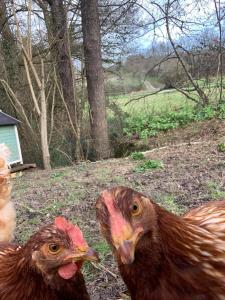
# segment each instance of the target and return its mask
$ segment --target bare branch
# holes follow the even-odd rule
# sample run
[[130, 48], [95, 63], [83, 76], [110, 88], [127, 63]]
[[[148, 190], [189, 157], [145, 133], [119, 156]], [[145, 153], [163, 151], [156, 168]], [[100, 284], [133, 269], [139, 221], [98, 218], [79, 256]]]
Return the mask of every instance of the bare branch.
[[163, 89], [158, 89], [157, 91], [150, 93], [146, 94], [136, 98], [132, 98], [132, 99], [125, 103], [125, 107], [126, 106], [132, 102], [137, 101], [142, 99], [146, 99], [145, 98], [150, 96], [155, 95], [165, 90], [165, 88], [161, 88]]
[[31, 125], [28, 119], [25, 111], [22, 105], [9, 85], [5, 80], [1, 79], [0, 80], [0, 81], [2, 84], [9, 97], [9, 98], [12, 102], [12, 98], [13, 99], [19, 108], [19, 110], [20, 110], [23, 117], [27, 125], [32, 132], [33, 132], [32, 126]]
[[[193, 87], [195, 88], [199, 96], [202, 100], [204, 104], [208, 104], [209, 102], [209, 100], [207, 96], [202, 89], [201, 90], [196, 82], [195, 84], [195, 82], [182, 59], [179, 53], [171, 35], [169, 23], [170, 18], [169, 13], [170, 8], [172, 4], [170, 1], [171, 0], [168, 0], [167, 3], [165, 13], [166, 25], [166, 29], [169, 40], [174, 51], [185, 73]], [[165, 11], [161, 8], [163, 12]], [[159, 6], [159, 4], [156, 5]], [[178, 0], [173, 0], [176, 1]]]

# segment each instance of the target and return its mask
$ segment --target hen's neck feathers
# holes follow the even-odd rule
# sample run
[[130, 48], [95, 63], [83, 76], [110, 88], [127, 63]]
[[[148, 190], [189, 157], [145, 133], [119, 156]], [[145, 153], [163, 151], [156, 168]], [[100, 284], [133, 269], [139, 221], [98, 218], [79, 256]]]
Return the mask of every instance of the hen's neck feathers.
[[[0, 274], [0, 299], [4, 300], [7, 299], [12, 300], [13, 298], [19, 300], [23, 298], [27, 299], [32, 296], [32, 294], [36, 289], [38, 294], [43, 285], [43, 278], [35, 270], [35, 268], [32, 268], [31, 256], [26, 247], [17, 247], [9, 246], [0, 252], [0, 267], [1, 265]], [[37, 286], [39, 287], [37, 290]]]
[[[131, 265], [123, 265], [119, 260], [119, 267], [124, 280], [131, 292], [137, 296], [131, 299], [149, 299], [171, 299], [175, 300], [180, 299], [221, 299], [215, 295], [225, 295], [225, 242], [206, 230], [187, 222], [181, 217], [177, 216], [154, 204], [156, 216], [156, 225], [152, 232], [147, 233], [139, 242], [135, 254], [135, 262]], [[146, 290], [144, 291], [139, 298], [137, 293], [142, 289]], [[210, 298], [205, 297], [197, 298], [201, 295], [209, 295]], [[194, 293], [191, 298], [190, 293]], [[147, 297], [143, 297], [146, 293]]]
[[162, 240], [162, 244], [167, 245], [167, 251], [178, 255], [182, 255], [192, 262], [205, 261], [219, 260], [224, 261], [225, 257], [225, 241], [217, 235], [212, 233], [201, 227], [192, 224], [181, 217], [180, 217], [168, 212], [162, 208], [156, 205], [157, 216], [158, 220], [158, 232]]

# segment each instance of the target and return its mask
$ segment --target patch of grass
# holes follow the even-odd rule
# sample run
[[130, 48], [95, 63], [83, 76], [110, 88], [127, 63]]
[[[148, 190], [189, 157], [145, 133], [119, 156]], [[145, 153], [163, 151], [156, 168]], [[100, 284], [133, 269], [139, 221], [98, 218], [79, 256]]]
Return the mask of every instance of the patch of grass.
[[110, 246], [108, 245], [106, 241], [102, 240], [99, 241], [99, 242], [93, 245], [93, 248], [98, 252], [101, 259], [102, 260], [104, 260], [107, 255], [111, 252]]
[[85, 193], [83, 190], [74, 190], [74, 192], [70, 192], [68, 195], [63, 201], [66, 205], [68, 205], [79, 202], [80, 199], [84, 197]]
[[93, 280], [93, 279], [96, 275], [96, 270], [90, 262], [84, 262], [84, 265], [82, 267], [82, 272], [86, 280], [89, 281]]
[[49, 174], [50, 180], [49, 182], [52, 183], [60, 181], [67, 178], [69, 179], [73, 177], [77, 178], [76, 177], [78, 172], [77, 172], [75, 168], [74, 169], [64, 168], [60, 168], [59, 170], [59, 168], [55, 170]]
[[64, 172], [60, 171], [58, 172], [52, 173], [50, 177], [52, 178], [50, 179], [57, 179], [62, 177], [63, 175], [64, 177]]
[[225, 191], [221, 189], [221, 188], [218, 183], [214, 182], [208, 182], [207, 184], [207, 188], [209, 192], [210, 196], [210, 198], [214, 200], [219, 199], [224, 199], [225, 197]]
[[13, 186], [13, 194], [16, 189], [16, 193], [20, 192], [22, 193], [30, 187], [30, 185], [29, 181], [24, 180], [24, 178], [17, 178], [19, 179], [14, 180], [16, 179], [12, 180]]
[[134, 160], [143, 160], [145, 158], [143, 153], [141, 152], [136, 151], [136, 152], [131, 153], [130, 157]]
[[116, 175], [118, 176], [113, 176], [112, 179], [113, 182], [118, 185], [126, 185], [126, 178], [122, 176], [120, 176]]
[[217, 146], [218, 153], [219, 152], [225, 152], [225, 143], [219, 143]]
[[173, 195], [160, 195], [160, 196], [156, 198], [156, 201], [165, 208], [171, 212], [175, 213], [176, 214], [180, 214], [182, 211], [182, 209], [176, 202]]
[[[109, 246], [104, 240], [100, 240], [100, 241], [96, 243], [93, 245], [93, 249], [97, 251], [101, 260], [101, 264], [102, 262], [104, 265], [104, 260], [105, 262], [106, 258], [111, 251], [110, 247]], [[96, 270], [94, 268], [90, 263], [85, 263], [82, 269], [82, 273], [84, 274], [85, 278], [88, 278], [86, 279], [91, 280], [95, 275]]]
[[43, 215], [48, 214], [50, 214], [54, 216], [62, 213], [62, 209], [79, 202], [79, 200], [83, 197], [85, 193], [84, 190], [76, 190], [76, 188], [73, 192], [73, 190], [69, 190], [71, 191], [61, 199], [60, 198], [52, 199], [48, 199], [48, 200], [45, 204], [39, 211], [39, 213]]
[[19, 237], [18, 242], [22, 244], [26, 243], [27, 241], [31, 236], [34, 232], [33, 227], [31, 226], [26, 226], [26, 230], [25, 231], [23, 227], [23, 229], [20, 233]]
[[156, 169], [163, 168], [163, 166], [164, 166], [162, 161], [154, 160], [148, 160], [144, 161], [145, 162], [139, 164], [134, 170], [134, 171], [139, 173], [146, 172], [146, 171]]
[[61, 201], [57, 199], [55, 200], [54, 198], [54, 200], [50, 202], [40, 209], [40, 213], [45, 214], [49, 214], [56, 215], [60, 214], [63, 207], [67, 205], [66, 204], [64, 201]]
[[100, 168], [102, 167], [98, 168], [97, 168], [94, 173], [95, 176], [99, 182], [104, 183], [108, 181], [110, 177], [111, 178], [112, 177], [112, 173], [110, 169], [105, 167]]

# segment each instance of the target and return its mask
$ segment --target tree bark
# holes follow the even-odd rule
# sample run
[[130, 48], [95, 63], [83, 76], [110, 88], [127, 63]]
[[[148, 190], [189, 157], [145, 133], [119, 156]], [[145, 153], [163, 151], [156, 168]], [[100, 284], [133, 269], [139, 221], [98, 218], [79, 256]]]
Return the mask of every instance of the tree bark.
[[44, 69], [44, 63], [42, 58], [41, 61], [41, 88], [40, 92], [41, 110], [40, 120], [41, 134], [42, 153], [44, 169], [49, 170], [51, 170], [50, 157], [48, 142], [47, 125], [47, 106], [45, 94], [45, 88]]
[[81, 7], [82, 25], [84, 48], [85, 65], [86, 71], [88, 95], [88, 99], [90, 107], [91, 137], [92, 136], [95, 155], [96, 160], [110, 157], [110, 150], [108, 134], [108, 129], [106, 115], [106, 113], [104, 83], [104, 74], [102, 65], [101, 50], [100, 25], [98, 8], [98, 4], [97, 0], [81, 0]]
[[[67, 13], [65, 5], [63, 4], [63, 0], [46, 0], [50, 6], [51, 10], [52, 23], [51, 21], [52, 28], [51, 28], [53, 35], [53, 46], [57, 67], [58, 73], [62, 87], [63, 95], [66, 104], [68, 108], [69, 115], [69, 119], [73, 121], [73, 125], [70, 131], [70, 137], [73, 142], [75, 151], [74, 155], [78, 160], [82, 157], [81, 153], [79, 127], [77, 117], [76, 101], [75, 96], [73, 81], [72, 67], [72, 63], [70, 55], [70, 49], [68, 32], [67, 19]], [[50, 29], [48, 26], [48, 30]]]

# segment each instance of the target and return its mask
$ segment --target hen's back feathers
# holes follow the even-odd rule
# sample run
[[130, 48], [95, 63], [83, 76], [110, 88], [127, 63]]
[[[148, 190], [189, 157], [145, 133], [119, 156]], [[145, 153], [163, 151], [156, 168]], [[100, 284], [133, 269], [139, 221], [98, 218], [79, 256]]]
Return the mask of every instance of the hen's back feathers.
[[192, 209], [182, 216], [184, 220], [189, 222], [194, 225], [199, 226], [211, 232], [211, 233], [215, 234], [219, 233], [221, 238], [221, 234], [224, 234], [224, 243], [225, 241], [225, 201], [211, 201], [199, 207]]

